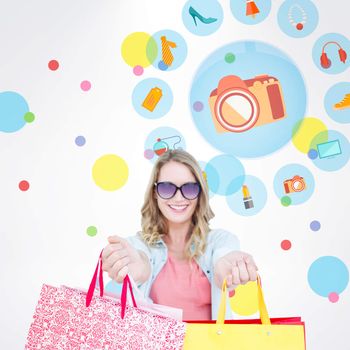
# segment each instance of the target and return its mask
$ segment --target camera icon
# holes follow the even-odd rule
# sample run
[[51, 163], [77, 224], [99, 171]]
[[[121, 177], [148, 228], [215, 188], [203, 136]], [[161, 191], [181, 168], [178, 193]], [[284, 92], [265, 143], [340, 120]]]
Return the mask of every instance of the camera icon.
[[254, 127], [274, 122], [282, 119], [286, 117], [286, 110], [281, 85], [277, 78], [267, 75], [260, 75], [248, 80], [243, 80], [239, 77], [234, 75], [230, 75], [222, 78], [219, 82], [218, 87], [211, 92], [209, 99], [209, 104], [213, 121], [217, 132], [244, 132]]
[[299, 192], [303, 191], [306, 187], [306, 184], [304, 178], [298, 175], [296, 175], [291, 179], [287, 179], [283, 182], [284, 188], [285, 193], [290, 193]]

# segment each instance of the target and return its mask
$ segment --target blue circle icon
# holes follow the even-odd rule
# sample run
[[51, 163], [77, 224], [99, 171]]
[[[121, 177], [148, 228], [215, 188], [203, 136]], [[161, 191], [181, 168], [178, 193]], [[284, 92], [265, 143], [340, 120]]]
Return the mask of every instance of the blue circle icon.
[[226, 196], [234, 193], [241, 189], [244, 181], [245, 170], [242, 164], [238, 159], [231, 155], [223, 154], [225, 155], [220, 155], [213, 158], [207, 163], [204, 170], [206, 174], [209, 188], [212, 192], [221, 195]]
[[350, 41], [344, 36], [340, 34], [336, 33], [330, 33], [324, 35], [317, 40], [313, 47], [312, 56], [315, 64], [322, 72], [330, 74], [338, 74], [344, 72], [348, 68], [350, 64], [350, 60], [348, 56], [350, 55]]
[[274, 180], [273, 184], [275, 193], [280, 200], [281, 200], [282, 204], [288, 203], [288, 205], [296, 205], [301, 204], [307, 201], [311, 196], [313, 194], [315, 185], [313, 175], [308, 169], [301, 165], [297, 164], [288, 164], [280, 169], [276, 174]]
[[223, 11], [221, 6], [219, 2], [215, 0], [207, 0], [204, 2], [200, 0], [189, 0], [184, 6], [182, 12], [182, 16], [183, 22], [186, 28], [192, 33], [196, 35], [203, 36], [209, 35], [213, 33], [218, 30], [222, 23], [223, 19]]
[[241, 189], [231, 195], [227, 196], [227, 202], [231, 210], [238, 214], [242, 216], [251, 216], [255, 215], [261, 211], [264, 207], [266, 203], [267, 199], [267, 193], [266, 188], [262, 181], [254, 176], [246, 175], [242, 180], [243, 183]]
[[190, 106], [194, 122], [199, 131], [208, 142], [223, 153], [230, 154], [240, 157], [252, 158], [267, 155], [279, 149], [292, 139], [294, 125], [304, 118], [306, 106], [306, 91], [303, 79], [300, 72], [291, 60], [280, 50], [265, 43], [253, 41], [245, 41], [232, 43], [219, 49], [209, 56], [200, 66], [193, 80], [190, 95]]
[[350, 123], [350, 83], [346, 82], [342, 82], [337, 84], [330, 88], [326, 94], [324, 101], [324, 105], [327, 112], [330, 118], [339, 123]]
[[298, 0], [298, 3], [294, 0], [286, 0], [280, 7], [278, 13], [278, 23], [282, 31], [289, 36], [297, 38], [305, 37], [313, 32], [317, 26], [318, 22], [318, 12], [316, 7], [311, 0]]
[[323, 256], [314, 261], [311, 265], [308, 271], [308, 281], [311, 288], [315, 293], [319, 295], [324, 297], [328, 297], [330, 293], [335, 293], [339, 294], [344, 291], [348, 284], [349, 280], [349, 272], [347, 266], [339, 258], [332, 256]]
[[315, 150], [318, 156], [311, 160], [319, 169], [327, 171], [336, 171], [340, 169], [346, 165], [350, 157], [350, 145], [348, 139], [344, 135], [337, 131], [333, 130], [326, 130], [316, 135], [313, 139], [311, 143], [310, 150]]
[[170, 149], [186, 149], [186, 145], [185, 140], [181, 133], [177, 130], [173, 128], [169, 127], [159, 127], [151, 132], [147, 137], [145, 144], [145, 151], [144, 149], [145, 158], [149, 160], [153, 163], [157, 160], [157, 158]]
[[250, 0], [244, 1], [230, 0], [230, 5], [231, 11], [233, 15], [238, 21], [248, 25], [254, 25], [259, 23], [266, 19], [270, 12], [271, 8], [271, 0]]
[[174, 31], [170, 30], [162, 30], [152, 35], [153, 40], [158, 47], [157, 57], [152, 63], [154, 67], [159, 69], [163, 71], [169, 71], [177, 69], [185, 60], [187, 56], [187, 45], [185, 41], [182, 36], [178, 33]]
[[20, 94], [11, 91], [7, 91], [0, 93], [0, 131], [4, 132], [9, 133], [17, 131], [23, 127], [26, 123], [24, 116], [29, 110], [28, 104], [24, 98]]

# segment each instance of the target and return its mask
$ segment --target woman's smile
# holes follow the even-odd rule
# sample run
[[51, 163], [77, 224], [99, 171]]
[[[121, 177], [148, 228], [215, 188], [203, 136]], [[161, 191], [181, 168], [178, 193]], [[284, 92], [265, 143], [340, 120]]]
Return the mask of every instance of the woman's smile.
[[180, 205], [176, 204], [171, 204], [167, 205], [172, 209], [173, 212], [177, 213], [181, 213], [185, 212], [189, 205], [187, 204]]

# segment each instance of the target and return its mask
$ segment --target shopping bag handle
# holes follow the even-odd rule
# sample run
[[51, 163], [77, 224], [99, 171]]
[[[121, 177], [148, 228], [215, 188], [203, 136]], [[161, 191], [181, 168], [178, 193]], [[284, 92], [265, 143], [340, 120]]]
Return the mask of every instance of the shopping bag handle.
[[[258, 304], [260, 315], [261, 323], [265, 325], [270, 325], [271, 323], [266, 306], [261, 285], [261, 279], [259, 275], [257, 277], [257, 292]], [[224, 324], [225, 320], [226, 309], [227, 289], [226, 280], [225, 278], [222, 285], [221, 298], [218, 315], [216, 323], [219, 324]]]
[[89, 287], [86, 297], [86, 306], [87, 308], [90, 304], [92, 300], [96, 286], [97, 276], [99, 276], [99, 282], [100, 296], [102, 297], [104, 294], [103, 269], [102, 271], [102, 254], [103, 250], [102, 250], [99, 257], [94, 274]]
[[121, 296], [121, 318], [123, 319], [125, 315], [126, 306], [127, 302], [127, 290], [129, 286], [129, 288], [130, 294], [132, 298], [133, 306], [136, 307], [137, 307], [136, 301], [133, 293], [132, 286], [130, 279], [128, 275], [126, 275], [123, 281], [122, 291]]
[[[90, 305], [93, 297], [96, 286], [97, 276], [99, 277], [100, 296], [103, 297], [104, 293], [104, 283], [103, 279], [102, 260], [102, 256], [103, 250], [102, 250], [99, 257], [94, 274], [89, 287], [86, 297], [86, 308]], [[126, 275], [123, 281], [122, 291], [121, 296], [121, 315], [122, 319], [124, 318], [127, 301], [127, 292], [128, 286], [132, 298], [133, 306], [137, 307], [136, 301], [133, 293], [132, 286], [130, 279], [128, 275]]]

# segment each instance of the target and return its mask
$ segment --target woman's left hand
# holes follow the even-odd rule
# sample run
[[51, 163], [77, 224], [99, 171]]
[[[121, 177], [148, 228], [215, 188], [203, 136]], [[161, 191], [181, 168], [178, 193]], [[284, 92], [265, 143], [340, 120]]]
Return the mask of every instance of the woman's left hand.
[[234, 289], [241, 284], [245, 284], [250, 281], [255, 281], [257, 278], [257, 271], [258, 269], [251, 255], [240, 251], [232, 251], [221, 258], [217, 261], [214, 267], [214, 280], [217, 286], [221, 289], [223, 281], [226, 278], [227, 287], [229, 291]]

